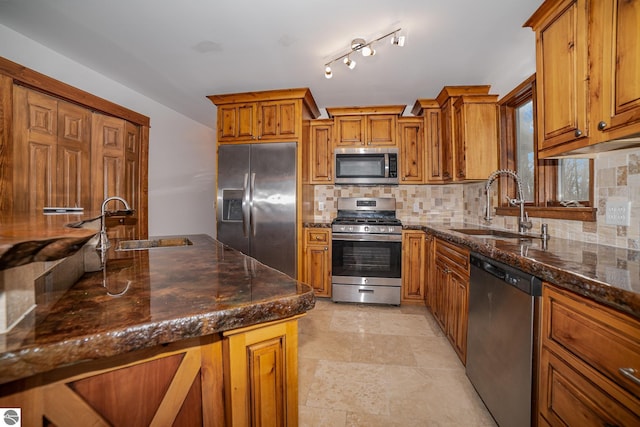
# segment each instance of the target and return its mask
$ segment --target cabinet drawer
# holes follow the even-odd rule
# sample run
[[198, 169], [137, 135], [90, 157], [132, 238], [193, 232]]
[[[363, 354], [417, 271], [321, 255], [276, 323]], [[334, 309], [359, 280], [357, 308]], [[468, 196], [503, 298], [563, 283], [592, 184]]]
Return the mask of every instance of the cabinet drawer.
[[606, 307], [576, 295], [545, 285], [543, 289], [545, 333], [543, 337], [543, 344], [562, 354], [568, 354], [597, 371], [615, 384], [633, 395], [636, 399], [640, 398], [640, 385], [623, 374], [621, 369], [635, 370], [635, 376], [640, 378], [640, 322]]
[[638, 415], [588, 380], [547, 349], [543, 348], [541, 355], [541, 377], [543, 386], [540, 391], [539, 409], [541, 417], [539, 425], [594, 426], [617, 425], [624, 426], [639, 425], [640, 419]]
[[325, 244], [329, 243], [330, 237], [330, 230], [314, 229], [307, 229], [305, 233], [306, 243], [311, 244], [318, 243]]
[[436, 257], [445, 257], [450, 261], [452, 269], [453, 268], [464, 276], [468, 276], [469, 272], [469, 252], [465, 249], [459, 247], [455, 245], [439, 239], [438, 238], [436, 246]]

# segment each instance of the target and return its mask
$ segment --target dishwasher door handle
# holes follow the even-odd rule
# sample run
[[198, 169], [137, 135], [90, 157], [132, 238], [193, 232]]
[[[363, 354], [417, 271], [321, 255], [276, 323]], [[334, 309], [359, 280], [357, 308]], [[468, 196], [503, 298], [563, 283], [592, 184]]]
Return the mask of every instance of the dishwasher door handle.
[[506, 280], [506, 271], [493, 264], [486, 262], [482, 262], [482, 269], [485, 271], [502, 280]]

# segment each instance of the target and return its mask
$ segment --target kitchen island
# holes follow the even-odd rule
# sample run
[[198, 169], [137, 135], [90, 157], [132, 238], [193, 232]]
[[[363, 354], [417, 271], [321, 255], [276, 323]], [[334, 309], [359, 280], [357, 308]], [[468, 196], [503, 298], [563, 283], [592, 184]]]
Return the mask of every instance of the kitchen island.
[[116, 242], [112, 242], [104, 270], [84, 274], [79, 281], [61, 295], [39, 295], [36, 308], [0, 339], [0, 407], [21, 407], [24, 425], [43, 425], [43, 420], [58, 425], [169, 425], [175, 421], [187, 425], [243, 425], [265, 417], [284, 417], [293, 426], [297, 419], [297, 318], [313, 308], [315, 299], [311, 288], [236, 251], [205, 235], [188, 235], [187, 245], [115, 252]]

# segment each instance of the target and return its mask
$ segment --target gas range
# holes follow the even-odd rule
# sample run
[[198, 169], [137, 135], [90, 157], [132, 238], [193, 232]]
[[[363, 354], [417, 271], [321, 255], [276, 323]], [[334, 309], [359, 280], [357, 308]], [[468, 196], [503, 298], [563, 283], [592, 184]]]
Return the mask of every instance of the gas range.
[[338, 211], [337, 216], [332, 223], [332, 232], [336, 233], [391, 234], [401, 234], [402, 230], [402, 225], [400, 221], [395, 215], [395, 198], [338, 198]]

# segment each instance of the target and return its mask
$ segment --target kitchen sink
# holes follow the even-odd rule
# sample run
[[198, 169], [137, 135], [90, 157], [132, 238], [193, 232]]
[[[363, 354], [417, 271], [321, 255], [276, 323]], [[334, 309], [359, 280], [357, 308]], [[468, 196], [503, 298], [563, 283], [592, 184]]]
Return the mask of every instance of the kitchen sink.
[[193, 244], [188, 238], [182, 237], [178, 237], [174, 238], [163, 238], [148, 240], [129, 240], [119, 241], [115, 249], [117, 251], [142, 250], [157, 248], [169, 247], [188, 246]]
[[460, 233], [470, 235], [475, 237], [484, 238], [512, 239], [524, 240], [525, 239], [539, 239], [540, 236], [501, 230], [485, 229], [470, 229], [464, 228], [462, 229], [454, 229], [450, 230]]

